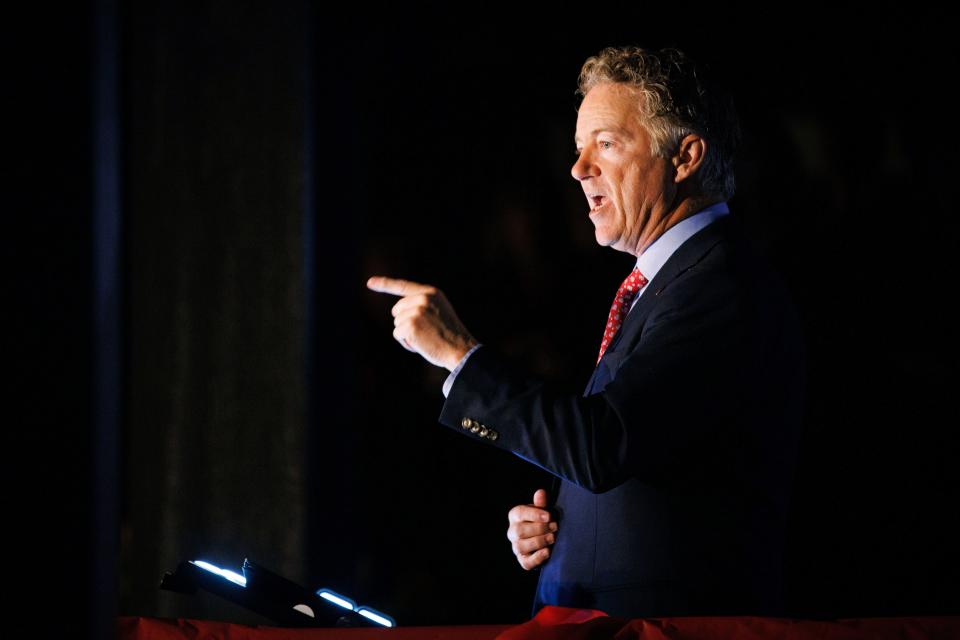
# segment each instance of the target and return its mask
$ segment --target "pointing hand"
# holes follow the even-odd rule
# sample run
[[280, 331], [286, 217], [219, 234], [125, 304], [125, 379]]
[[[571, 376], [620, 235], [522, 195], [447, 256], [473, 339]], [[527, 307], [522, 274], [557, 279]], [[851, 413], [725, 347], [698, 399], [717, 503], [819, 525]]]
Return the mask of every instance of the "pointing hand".
[[391, 310], [394, 320], [394, 338], [409, 350], [418, 353], [432, 364], [453, 370], [462, 358], [477, 342], [462, 324], [443, 292], [432, 286], [405, 280], [376, 276], [367, 281], [368, 289], [402, 297]]

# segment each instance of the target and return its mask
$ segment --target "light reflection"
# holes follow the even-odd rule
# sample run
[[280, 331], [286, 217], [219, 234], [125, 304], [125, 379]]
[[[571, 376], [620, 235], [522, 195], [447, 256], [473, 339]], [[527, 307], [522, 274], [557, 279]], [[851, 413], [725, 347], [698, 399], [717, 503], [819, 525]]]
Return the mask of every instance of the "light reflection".
[[200, 560], [189, 561], [200, 568], [220, 576], [238, 585], [245, 587], [247, 582], [244, 576], [232, 571], [220, 568], [208, 562]]

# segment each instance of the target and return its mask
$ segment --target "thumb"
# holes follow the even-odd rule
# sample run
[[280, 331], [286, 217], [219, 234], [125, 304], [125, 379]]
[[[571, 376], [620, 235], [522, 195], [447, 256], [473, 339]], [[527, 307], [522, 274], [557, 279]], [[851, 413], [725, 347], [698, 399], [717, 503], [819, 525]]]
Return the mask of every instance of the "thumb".
[[535, 493], [533, 499], [533, 506], [541, 508], [547, 508], [547, 492], [543, 489], [538, 489]]

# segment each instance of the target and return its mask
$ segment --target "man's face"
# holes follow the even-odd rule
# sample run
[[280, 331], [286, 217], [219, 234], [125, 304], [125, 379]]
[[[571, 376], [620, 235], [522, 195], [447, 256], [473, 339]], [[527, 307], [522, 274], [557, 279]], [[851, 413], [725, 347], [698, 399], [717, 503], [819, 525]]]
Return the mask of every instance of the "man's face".
[[571, 170], [573, 177], [579, 181], [587, 197], [590, 208], [589, 216], [595, 227], [596, 240], [600, 245], [637, 255], [664, 230], [660, 228], [672, 206], [676, 190], [672, 180], [673, 168], [670, 160], [652, 156], [650, 149], [650, 136], [640, 123], [638, 106], [642, 96], [633, 88], [619, 83], [603, 83], [592, 88], [584, 98], [579, 109], [575, 137], [579, 157]]

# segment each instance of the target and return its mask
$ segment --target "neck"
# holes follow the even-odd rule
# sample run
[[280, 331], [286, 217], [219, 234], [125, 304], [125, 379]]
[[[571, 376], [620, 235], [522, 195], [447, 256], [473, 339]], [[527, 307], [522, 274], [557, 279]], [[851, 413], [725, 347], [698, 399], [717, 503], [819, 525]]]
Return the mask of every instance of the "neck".
[[672, 210], [665, 215], [657, 222], [650, 227], [649, 231], [642, 236], [634, 255], [638, 256], [659, 238], [669, 229], [678, 223], [707, 207], [723, 201], [721, 197], [701, 195], [702, 196], [692, 196], [684, 199]]

